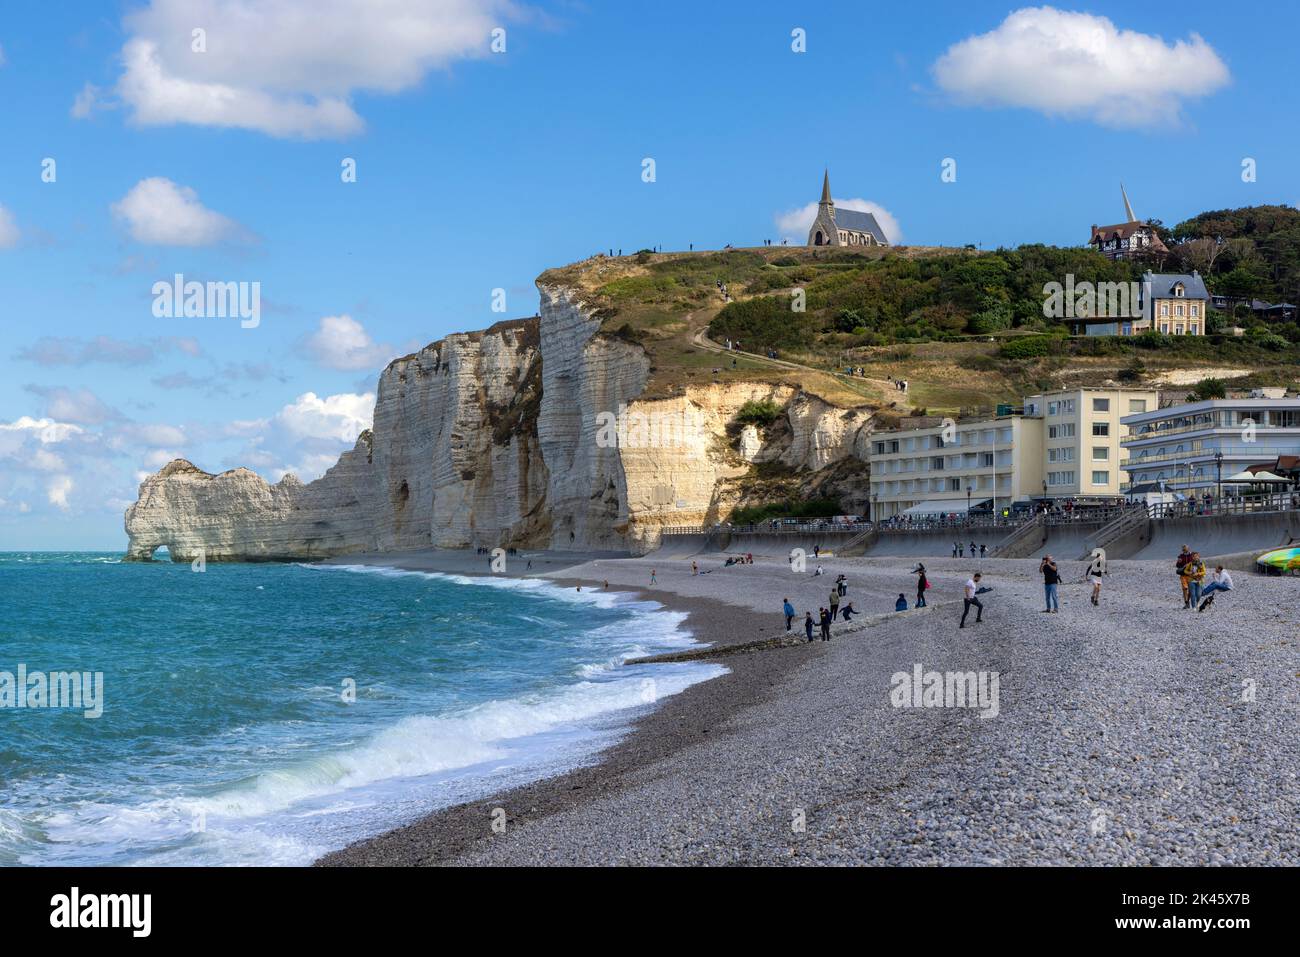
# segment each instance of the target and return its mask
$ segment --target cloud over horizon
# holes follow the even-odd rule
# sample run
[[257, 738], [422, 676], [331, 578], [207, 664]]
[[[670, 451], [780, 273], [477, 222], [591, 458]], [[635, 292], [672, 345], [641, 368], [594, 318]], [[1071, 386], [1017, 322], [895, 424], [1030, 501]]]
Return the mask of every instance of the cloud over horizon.
[[1107, 17], [1043, 7], [1016, 9], [991, 32], [969, 37], [952, 45], [930, 68], [938, 86], [960, 105], [1024, 108], [1055, 116], [1088, 120], [1111, 127], [1178, 126], [1184, 101], [1208, 95], [1229, 83], [1230, 71], [1212, 47], [1196, 32], [1169, 45], [1161, 37], [1119, 28]]
[[304, 346], [308, 354], [319, 364], [327, 368], [341, 371], [376, 370], [385, 366], [389, 360], [397, 356], [397, 350], [389, 344], [375, 342], [362, 324], [347, 314], [322, 317], [316, 331], [305, 339]]
[[204, 206], [195, 190], [179, 185], [164, 177], [150, 177], [139, 181], [123, 198], [111, 205], [111, 211], [124, 225], [132, 238], [139, 242], [152, 245], [197, 247], [240, 239], [245, 231], [231, 219]]
[[[254, 130], [275, 137], [313, 139], [346, 137], [363, 131], [366, 123], [351, 103], [356, 92], [395, 94], [416, 87], [429, 72], [488, 54], [492, 29], [524, 15], [524, 9], [509, 0], [385, 0], [367, 5], [345, 0], [263, 0], [256, 4], [232, 0], [153, 0], [124, 18], [129, 37], [121, 51], [123, 71], [113, 91], [129, 109], [132, 122], [145, 126], [181, 124]], [[91, 114], [99, 92], [87, 85], [78, 95], [71, 112], [81, 119]], [[202, 29], [201, 50], [196, 50], [195, 29]]]

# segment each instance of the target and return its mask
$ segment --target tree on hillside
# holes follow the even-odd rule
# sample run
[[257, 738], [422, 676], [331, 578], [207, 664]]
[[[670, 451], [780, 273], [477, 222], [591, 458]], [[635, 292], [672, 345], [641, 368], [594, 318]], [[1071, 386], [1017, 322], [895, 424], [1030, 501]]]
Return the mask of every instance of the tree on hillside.
[[1215, 262], [1229, 247], [1228, 241], [1214, 237], [1200, 237], [1178, 244], [1173, 250], [1185, 268], [1193, 269], [1207, 276], [1212, 272]]

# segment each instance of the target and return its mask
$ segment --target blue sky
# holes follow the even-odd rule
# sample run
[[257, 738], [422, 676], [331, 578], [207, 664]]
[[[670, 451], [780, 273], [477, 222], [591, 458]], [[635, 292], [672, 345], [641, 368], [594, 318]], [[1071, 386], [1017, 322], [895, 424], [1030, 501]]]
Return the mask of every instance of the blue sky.
[[[837, 201], [861, 200], [908, 244], [1083, 244], [1091, 224], [1122, 220], [1118, 182], [1123, 179], [1139, 216], [1173, 223], [1207, 209], [1300, 200], [1292, 44], [1300, 19], [1293, 4], [1107, 4], [1039, 9], [972, 3], [898, 5], [738, 3], [497, 3], [490, 0], [386, 0], [385, 5], [265, 0], [254, 15], [230, 0], [155, 0], [128, 4], [7, 0], [0, 24], [0, 548], [124, 548], [121, 515], [141, 477], [178, 454], [211, 471], [249, 464], [274, 482], [287, 468], [312, 479], [365, 426], [376, 374], [388, 358], [446, 334], [492, 324], [492, 290], [506, 289], [508, 318], [536, 312], [535, 276], [600, 250], [754, 245], [797, 232], [828, 164]], [[246, 330], [232, 318], [156, 318], [152, 284], [180, 272], [190, 279], [261, 283], [261, 324]], [[341, 182], [343, 159], [356, 160], [357, 182]], [[1242, 182], [1242, 158], [1256, 160], [1257, 181]], [[956, 182], [940, 180], [943, 159], [956, 159]], [[656, 182], [642, 182], [643, 158], [656, 161]], [[505, 53], [490, 50], [496, 27], [505, 29]], [[805, 30], [806, 52], [794, 52], [793, 30]], [[42, 181], [44, 159], [54, 159], [54, 182]]]

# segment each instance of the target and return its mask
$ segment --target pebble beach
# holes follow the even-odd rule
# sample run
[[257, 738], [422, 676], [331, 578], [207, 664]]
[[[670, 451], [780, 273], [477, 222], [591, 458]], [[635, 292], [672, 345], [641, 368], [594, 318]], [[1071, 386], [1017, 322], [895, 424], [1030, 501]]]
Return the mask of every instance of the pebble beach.
[[[1082, 562], [1062, 562], [1061, 613], [1045, 615], [1037, 560], [925, 559], [931, 582], [927, 609], [892, 612], [899, 593], [915, 598], [914, 560], [823, 558], [824, 576], [794, 572], [782, 557], [726, 567], [720, 554], [673, 561], [553, 555], [528, 571], [570, 585], [634, 592], [690, 614], [686, 626], [729, 671], [646, 708], [631, 732], [591, 766], [443, 811], [321, 858], [324, 865], [774, 865], [1294, 865], [1300, 862], [1300, 590], [1295, 579], [1237, 574], [1235, 588], [1204, 614], [1183, 609], [1172, 561], [1113, 561], [1097, 608], [1091, 605]], [[831, 642], [787, 641], [781, 599], [816, 614], [840, 573], [860, 617], [833, 625]], [[996, 677], [996, 708], [952, 698], [927, 702], [899, 692], [900, 677], [933, 673]], [[347, 559], [424, 570], [477, 570], [480, 563], [462, 553], [423, 552]], [[962, 583], [975, 570], [983, 573], [985, 620], [960, 630]]]

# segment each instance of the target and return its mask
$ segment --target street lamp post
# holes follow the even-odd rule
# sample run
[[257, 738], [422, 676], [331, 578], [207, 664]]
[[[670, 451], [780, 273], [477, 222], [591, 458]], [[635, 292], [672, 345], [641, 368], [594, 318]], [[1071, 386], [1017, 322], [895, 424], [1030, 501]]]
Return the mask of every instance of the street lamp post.
[[1222, 508], [1222, 466], [1223, 454], [1221, 450], [1216, 450], [1214, 457], [1216, 464], [1216, 503]]
[[972, 517], [970, 513], [971, 507], [971, 502], [972, 486], [968, 485], [966, 489], [968, 503], [966, 516], [968, 525], [972, 521]]

